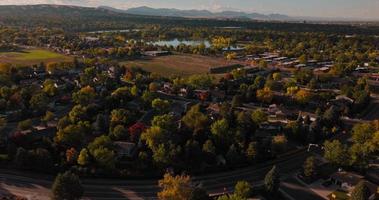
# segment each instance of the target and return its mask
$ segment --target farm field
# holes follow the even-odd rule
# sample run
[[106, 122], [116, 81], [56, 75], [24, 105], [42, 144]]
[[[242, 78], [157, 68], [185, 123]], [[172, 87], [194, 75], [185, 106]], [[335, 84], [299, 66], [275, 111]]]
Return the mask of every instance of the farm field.
[[21, 66], [24, 65], [29, 65], [38, 64], [42, 62], [48, 63], [49, 62], [57, 62], [68, 61], [72, 60], [72, 58], [64, 55], [47, 50], [43, 49], [25, 49], [18, 51], [4, 52], [0, 52], [0, 63], [7, 63]]
[[158, 57], [152, 57], [138, 60], [121, 62], [120, 64], [129, 67], [139, 67], [147, 71], [157, 73], [164, 76], [170, 76], [174, 75], [187, 76], [195, 74], [208, 73], [210, 67], [220, 66], [234, 64], [239, 63], [235, 61], [227, 61], [226, 59], [196, 55], [180, 54], [175, 55], [164, 56]]

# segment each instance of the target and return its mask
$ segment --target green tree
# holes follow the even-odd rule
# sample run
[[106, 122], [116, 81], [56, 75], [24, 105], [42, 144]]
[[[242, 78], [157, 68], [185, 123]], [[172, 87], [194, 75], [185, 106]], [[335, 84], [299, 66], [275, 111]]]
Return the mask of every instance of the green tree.
[[115, 152], [107, 148], [101, 147], [96, 149], [93, 152], [93, 156], [95, 160], [99, 165], [100, 166], [106, 169], [111, 170], [115, 168]]
[[49, 79], [46, 79], [43, 84], [43, 91], [49, 96], [55, 96], [57, 94], [58, 90], [57, 86], [56, 88], [56, 84], [53, 80]]
[[196, 133], [203, 129], [207, 126], [208, 122], [208, 117], [200, 111], [200, 105], [194, 105], [196, 106], [192, 106], [188, 112], [183, 116], [182, 120], [186, 126], [193, 130], [195, 134]]
[[33, 95], [29, 102], [30, 103], [30, 107], [34, 110], [40, 112], [45, 111], [47, 108], [49, 103], [49, 99], [45, 93], [38, 93], [34, 95]]
[[211, 132], [213, 136], [217, 142], [217, 144], [228, 144], [228, 141], [230, 141], [229, 127], [228, 121], [226, 119], [222, 119], [214, 122], [211, 126]]
[[256, 124], [258, 125], [262, 123], [267, 121], [268, 117], [266, 113], [264, 111], [260, 109], [256, 109], [256, 110], [252, 112], [251, 117], [252, 121]]
[[151, 149], [154, 150], [160, 145], [158, 144], [163, 144], [167, 143], [170, 138], [169, 137], [169, 133], [165, 130], [157, 126], [153, 126], [144, 131], [141, 136], [141, 139], [146, 142], [147, 146]]
[[257, 155], [256, 146], [254, 142], [250, 142], [248, 147], [246, 151], [246, 156], [249, 162], [250, 160], [250, 162], [253, 161], [256, 157]]
[[96, 92], [95, 91], [92, 87], [88, 86], [81, 88], [80, 90], [72, 95], [73, 100], [76, 104], [87, 105], [92, 102], [93, 102], [96, 96]]
[[360, 181], [354, 188], [351, 194], [350, 200], [368, 200], [370, 196], [370, 191], [366, 184], [365, 185], [365, 181]]
[[157, 126], [168, 131], [172, 132], [176, 130], [176, 123], [172, 114], [167, 114], [163, 115], [155, 116], [152, 121], [152, 126]]
[[303, 165], [304, 176], [309, 178], [313, 177], [316, 173], [316, 161], [314, 157], [312, 156], [307, 158]]
[[264, 186], [267, 193], [271, 195], [271, 194], [275, 194], [278, 192], [280, 184], [280, 177], [275, 165], [266, 175], [264, 179]]
[[152, 101], [152, 108], [153, 108], [159, 112], [160, 113], [164, 113], [168, 111], [170, 106], [170, 105], [169, 101], [165, 100], [164, 100], [157, 98]]
[[244, 199], [245, 199], [249, 198], [252, 194], [252, 188], [251, 184], [246, 181], [240, 181], [235, 185], [234, 194], [235, 195]]
[[78, 176], [70, 172], [65, 172], [65, 173], [57, 175], [52, 186], [52, 199], [57, 200], [77, 200], [81, 198], [84, 192], [84, 190], [82, 186]]
[[325, 141], [324, 146], [324, 158], [330, 162], [335, 165], [345, 165], [348, 160], [347, 157], [347, 153], [348, 153], [346, 149], [342, 144], [341, 142], [337, 140], [332, 140], [334, 141]]

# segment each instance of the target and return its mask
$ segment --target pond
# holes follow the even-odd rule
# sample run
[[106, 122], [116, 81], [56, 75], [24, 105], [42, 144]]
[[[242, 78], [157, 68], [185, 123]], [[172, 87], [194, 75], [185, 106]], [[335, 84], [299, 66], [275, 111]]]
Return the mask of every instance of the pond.
[[183, 44], [193, 46], [197, 46], [203, 43], [204, 43], [206, 48], [207, 48], [211, 47], [211, 43], [209, 41], [205, 40], [183, 40], [175, 39], [171, 40], [163, 40], [147, 42], [154, 45], [163, 46], [173, 46], [175, 48], [181, 44]]
[[126, 29], [122, 30], [107, 30], [91, 31], [87, 33], [125, 33], [134, 32], [138, 32], [141, 30], [137, 29]]

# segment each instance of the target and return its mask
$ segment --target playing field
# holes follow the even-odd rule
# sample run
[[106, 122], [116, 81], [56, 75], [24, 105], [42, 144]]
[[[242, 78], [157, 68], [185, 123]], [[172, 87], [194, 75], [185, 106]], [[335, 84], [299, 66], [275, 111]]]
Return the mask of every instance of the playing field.
[[22, 49], [24, 50], [9, 52], [0, 52], [0, 63], [8, 63], [16, 65], [29, 65], [38, 64], [42, 62], [49, 63], [47, 62], [52, 62], [69, 61], [73, 59], [71, 57], [56, 53], [48, 50], [40, 49]]
[[210, 67], [221, 66], [228, 65], [237, 63], [234, 61], [227, 61], [226, 59], [196, 55], [184, 54], [177, 55], [173, 55], [157, 57], [151, 57], [133, 61], [127, 61], [119, 63], [128, 67], [139, 67], [145, 70], [150, 72], [154, 72], [160, 74], [164, 76], [170, 76], [174, 75], [187, 76], [195, 74], [208, 73]]

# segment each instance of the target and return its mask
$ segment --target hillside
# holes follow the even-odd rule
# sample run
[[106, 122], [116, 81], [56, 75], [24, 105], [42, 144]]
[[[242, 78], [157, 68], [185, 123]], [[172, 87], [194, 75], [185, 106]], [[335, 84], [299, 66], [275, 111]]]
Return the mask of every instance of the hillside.
[[142, 7], [131, 8], [126, 10], [120, 10], [109, 7], [102, 7], [102, 8], [110, 10], [117, 12], [132, 14], [140, 15], [153, 16], [164, 16], [175, 17], [198, 18], [214, 18], [223, 19], [221, 18], [228, 19], [245, 19], [258, 20], [262, 20], [271, 21], [269, 20], [286, 21], [295, 20], [295, 19], [285, 15], [277, 14], [272, 14], [266, 15], [258, 13], [250, 13], [234, 11], [211, 12], [207, 10], [182, 10], [178, 9], [160, 8], [152, 8], [144, 6]]
[[[189, 18], [177, 17], [173, 9], [171, 16], [152, 16], [146, 12], [152, 9], [146, 8], [145, 13], [126, 13], [126, 11], [121, 12], [120, 10], [101, 7], [95, 8], [71, 6], [53, 5], [26, 5], [24, 6], [0, 6], [0, 25], [8, 26], [29, 27], [37, 27], [56, 28], [63, 29], [67, 31], [84, 31], [107, 30], [116, 30], [134, 28], [145, 28], [149, 25], [158, 25], [166, 27], [188, 27], [205, 28], [228, 27], [240, 27], [249, 29], [264, 30], [272, 30], [294, 32], [325, 32], [351, 34], [379, 34], [379, 27], [363, 25], [361, 24], [357, 25], [345, 24], [341, 25], [331, 24], [300, 23], [290, 22], [260, 21], [255, 21], [246, 16], [242, 16], [231, 19], [220, 18], [214, 17], [205, 19], [196, 17]], [[185, 11], [190, 15], [214, 15], [208, 11]], [[235, 16], [236, 12], [222, 12], [222, 16]], [[276, 16], [281, 18], [281, 15]]]

